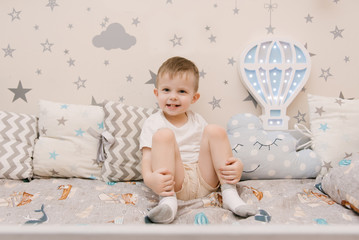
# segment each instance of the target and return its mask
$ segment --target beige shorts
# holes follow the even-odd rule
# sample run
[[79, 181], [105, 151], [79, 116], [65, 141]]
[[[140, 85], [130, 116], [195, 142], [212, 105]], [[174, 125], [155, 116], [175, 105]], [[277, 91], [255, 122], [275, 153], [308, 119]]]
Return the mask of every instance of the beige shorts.
[[199, 168], [197, 163], [193, 163], [191, 164], [184, 164], [184, 168], [185, 172], [184, 175], [184, 179], [181, 190], [177, 191], [176, 193], [177, 199], [184, 200], [189, 200], [203, 197], [217, 190], [218, 186], [214, 188], [207, 184], [202, 177], [200, 173]]

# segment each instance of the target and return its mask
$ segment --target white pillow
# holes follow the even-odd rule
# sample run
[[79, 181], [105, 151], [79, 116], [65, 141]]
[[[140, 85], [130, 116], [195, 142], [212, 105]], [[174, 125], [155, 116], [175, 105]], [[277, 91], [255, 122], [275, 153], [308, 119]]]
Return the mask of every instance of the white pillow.
[[97, 161], [97, 153], [99, 145], [99, 139], [91, 135], [88, 131], [90, 129], [94, 130], [99, 134], [103, 132], [104, 128], [104, 113], [102, 107], [97, 106], [66, 104], [40, 100], [39, 103], [40, 110], [39, 115], [39, 132], [40, 136], [35, 145], [33, 164], [35, 175], [45, 177], [75, 177], [97, 179], [101, 177], [101, 168]]
[[322, 168], [319, 177], [323, 177], [332, 168], [339, 167], [339, 163], [342, 159], [347, 157], [358, 150], [359, 144], [359, 129], [358, 125], [359, 121], [359, 100], [346, 100], [341, 98], [317, 96], [308, 94], [308, 98], [310, 122], [310, 128], [312, 133], [313, 149], [320, 157], [322, 162]]

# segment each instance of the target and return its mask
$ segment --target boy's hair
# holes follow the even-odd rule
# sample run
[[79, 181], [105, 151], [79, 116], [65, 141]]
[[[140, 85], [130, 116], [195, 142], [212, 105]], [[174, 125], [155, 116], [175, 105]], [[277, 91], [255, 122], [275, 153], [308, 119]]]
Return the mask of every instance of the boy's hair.
[[191, 61], [185, 58], [176, 56], [178, 57], [174, 57], [170, 58], [163, 63], [159, 69], [158, 72], [156, 79], [156, 88], [160, 77], [164, 74], [167, 73], [169, 74], [171, 78], [177, 74], [181, 74], [187, 72], [193, 73], [193, 74], [195, 78], [195, 87], [194, 85], [195, 92], [197, 92], [199, 87], [199, 73], [198, 69], [195, 64]]

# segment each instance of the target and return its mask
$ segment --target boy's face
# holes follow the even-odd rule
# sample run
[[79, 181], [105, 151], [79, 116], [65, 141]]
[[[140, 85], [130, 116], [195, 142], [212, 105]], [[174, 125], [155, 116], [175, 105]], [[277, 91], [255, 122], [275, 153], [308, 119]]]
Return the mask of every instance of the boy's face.
[[160, 76], [157, 84], [157, 88], [154, 89], [154, 94], [156, 95], [159, 106], [164, 113], [166, 117], [173, 117], [180, 116], [186, 113], [189, 108], [191, 104], [195, 103], [200, 97], [199, 93], [195, 92], [195, 76], [191, 73], [185, 72], [183, 73], [176, 74], [171, 78], [169, 74], [165, 73]]

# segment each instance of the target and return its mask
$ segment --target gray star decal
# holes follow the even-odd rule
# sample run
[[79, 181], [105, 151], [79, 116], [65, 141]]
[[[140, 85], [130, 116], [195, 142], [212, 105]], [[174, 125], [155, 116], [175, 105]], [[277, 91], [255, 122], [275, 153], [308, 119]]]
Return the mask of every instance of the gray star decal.
[[298, 113], [295, 117], [294, 115], [294, 118], [297, 119], [297, 123], [304, 122], [306, 122], [305, 118], [304, 118], [306, 114], [304, 113], [302, 114], [298, 109]]
[[208, 38], [212, 44], [214, 42], [215, 44], [216, 40], [216, 35], [215, 37], [212, 33], [211, 36]]
[[45, 43], [41, 43], [41, 44], [43, 47], [43, 52], [48, 51], [52, 52], [51, 51], [51, 47], [55, 44], [51, 43], [49, 43], [48, 39], [47, 38]]
[[339, 29], [336, 25], [335, 30], [329, 32], [333, 34], [334, 39], [337, 39], [335, 38], [339, 37], [343, 38], [342, 33], [344, 30], [345, 29]]
[[183, 45], [181, 43], [182, 37], [177, 37], [177, 35], [175, 34], [173, 39], [171, 39], [169, 40], [173, 43], [173, 47], [177, 46], [175, 45], [181, 45], [179, 46]]
[[15, 94], [12, 102], [13, 102], [20, 98], [24, 100], [26, 103], [27, 101], [26, 97], [26, 93], [27, 93], [33, 89], [27, 88], [23, 88], [21, 81], [19, 81], [17, 88], [9, 88], [9, 90], [13, 92]]
[[48, 5], [47, 3], [46, 7], [50, 7], [53, 12], [53, 10], [54, 8], [58, 6], [59, 6], [56, 2], [56, 0], [48, 0]]
[[144, 84], [151, 84], [155, 85], [156, 84], [156, 80], [157, 76], [155, 73], [150, 70], [149, 70], [151, 75], [151, 79]]
[[21, 11], [16, 11], [13, 7], [13, 11], [7, 15], [10, 15], [12, 18], [11, 22], [12, 21], [16, 20], [14, 19], [19, 19], [20, 20], [19, 14], [20, 16]]
[[66, 62], [69, 64], [69, 67], [74, 66], [75, 66], [74, 62], [75, 64], [75, 60], [71, 58]]
[[254, 105], [256, 109], [258, 105], [258, 103], [248, 91], [247, 90], [248, 94], [248, 96], [242, 101], [251, 101]]
[[311, 22], [312, 23], [313, 16], [309, 16], [311, 15], [309, 14], [304, 18], [306, 19], [306, 23]]
[[81, 87], [86, 88], [85, 83], [87, 80], [83, 80], [79, 77], [78, 76], [78, 81], [74, 82], [75, 85], [77, 85], [77, 89], [78, 91]]
[[228, 64], [232, 65], [233, 66], [236, 61], [235, 61], [233, 57], [232, 58], [228, 58]]
[[133, 18], [132, 24], [136, 26], [137, 28], [137, 25], [141, 22], [138, 20], [138, 16], [137, 18]]
[[319, 77], [326, 79], [324, 80], [327, 81], [328, 77], [333, 76], [330, 72], [330, 66], [327, 70], [321, 69], [322, 73]]
[[222, 99], [216, 99], [213, 95], [213, 100], [211, 102], [207, 102], [211, 105], [212, 105], [212, 109], [213, 111], [216, 107], [221, 108], [221, 106], [219, 104], [221, 100]]
[[205, 75], [208, 73], [204, 72], [203, 68], [201, 72], [199, 72], [199, 77], [201, 78], [205, 78]]
[[9, 44], [8, 44], [7, 48], [3, 48], [3, 50], [5, 53], [4, 57], [8, 56], [13, 57], [12, 55], [13, 51], [17, 50], [16, 49], [12, 49]]

